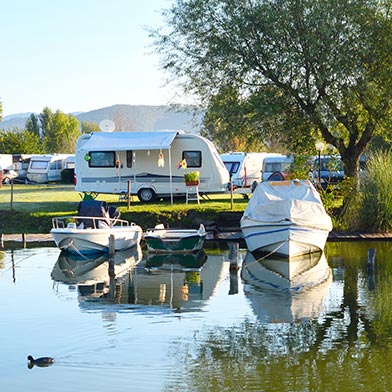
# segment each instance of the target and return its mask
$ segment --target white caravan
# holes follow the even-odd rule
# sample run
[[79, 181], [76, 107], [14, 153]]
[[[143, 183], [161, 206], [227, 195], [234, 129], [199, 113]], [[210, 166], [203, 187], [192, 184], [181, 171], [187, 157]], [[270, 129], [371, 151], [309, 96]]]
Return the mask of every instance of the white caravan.
[[125, 194], [137, 195], [140, 200], [146, 202], [151, 201], [158, 197], [169, 197], [173, 200], [173, 195], [186, 195], [186, 187], [183, 176], [184, 172], [199, 171], [200, 175], [199, 193], [203, 194], [212, 193], [222, 193], [226, 191], [229, 180], [229, 174], [212, 142], [200, 136], [179, 131], [158, 131], [154, 132], [100, 132], [81, 135], [78, 140], [76, 148], [75, 173], [75, 189], [80, 192], [90, 193]]
[[247, 153], [243, 152], [229, 152], [221, 155], [222, 160], [229, 172], [234, 189], [243, 188], [254, 188], [261, 180], [261, 175], [263, 168], [264, 159], [268, 157], [278, 156], [278, 154], [260, 152], [262, 153], [251, 152]]
[[[277, 173], [285, 174], [288, 170], [290, 166], [293, 161], [293, 156], [289, 156], [280, 154], [274, 154], [265, 158], [263, 162], [262, 173], [261, 172], [262, 181], [268, 181], [272, 175], [272, 174]], [[280, 178], [272, 178], [275, 180]]]
[[71, 155], [69, 154], [49, 154], [45, 155], [36, 155], [31, 157], [29, 165], [27, 172], [27, 179], [29, 182], [40, 183], [46, 183], [61, 180], [61, 173], [65, 167], [65, 163], [66, 159]]

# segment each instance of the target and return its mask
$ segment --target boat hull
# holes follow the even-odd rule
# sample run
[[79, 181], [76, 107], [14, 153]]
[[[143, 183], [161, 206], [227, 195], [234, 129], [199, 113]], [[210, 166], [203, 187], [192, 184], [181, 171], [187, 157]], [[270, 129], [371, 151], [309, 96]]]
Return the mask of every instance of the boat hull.
[[139, 226], [133, 225], [132, 226], [120, 227], [113, 227], [109, 229], [88, 229], [66, 228], [54, 228], [51, 230], [51, 234], [57, 246], [62, 250], [77, 254], [85, 254], [101, 252], [105, 253], [109, 252], [109, 248], [110, 236], [113, 235], [114, 239], [114, 251], [121, 251], [134, 247], [140, 243], [142, 235], [142, 230]]
[[198, 230], [186, 229], [166, 229], [159, 226], [153, 229], [149, 229], [144, 236], [144, 241], [146, 242], [147, 248], [150, 252], [159, 253], [187, 253], [196, 252], [202, 249], [204, 244], [206, 233], [203, 225]]
[[291, 224], [283, 225], [263, 225], [255, 222], [252, 224], [251, 222], [242, 226], [243, 235], [247, 245], [248, 250], [252, 252], [269, 253], [273, 253], [280, 256], [291, 257], [295, 257], [316, 252], [322, 252], [324, 248], [329, 234], [329, 230], [324, 230], [315, 228], [303, 227]]

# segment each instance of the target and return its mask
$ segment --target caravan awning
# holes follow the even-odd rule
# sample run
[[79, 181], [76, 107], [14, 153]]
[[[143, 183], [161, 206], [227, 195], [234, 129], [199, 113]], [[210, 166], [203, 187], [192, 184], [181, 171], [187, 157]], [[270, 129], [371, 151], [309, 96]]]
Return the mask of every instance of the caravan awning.
[[93, 133], [90, 138], [81, 148], [81, 150], [88, 151], [104, 151], [141, 150], [152, 150], [169, 149], [178, 132], [176, 131], [156, 131], [154, 132], [101, 132]]

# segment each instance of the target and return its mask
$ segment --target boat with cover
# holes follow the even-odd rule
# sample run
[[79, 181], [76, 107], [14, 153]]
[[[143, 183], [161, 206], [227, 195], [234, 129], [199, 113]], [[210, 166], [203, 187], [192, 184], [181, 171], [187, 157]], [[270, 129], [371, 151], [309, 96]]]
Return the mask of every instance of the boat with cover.
[[142, 237], [142, 228], [134, 223], [129, 223], [128, 221], [120, 219], [120, 213], [117, 208], [108, 206], [106, 202], [94, 200], [84, 200], [79, 203], [77, 216], [68, 216], [56, 217], [52, 219], [52, 228], [50, 232], [57, 246], [62, 250], [78, 254], [85, 254], [99, 252], [109, 253], [110, 243], [110, 237], [113, 236], [114, 242], [114, 251], [121, 251], [139, 245]]
[[332, 222], [323, 205], [319, 194], [309, 180], [285, 180], [283, 181], [269, 181], [260, 183], [256, 188], [245, 210], [240, 222], [242, 232], [249, 251], [258, 252], [265, 254], [272, 253], [290, 258], [310, 253], [323, 251], [329, 233], [332, 229]]
[[206, 236], [206, 231], [204, 225], [201, 223], [199, 229], [175, 229], [165, 228], [163, 224], [159, 224], [153, 228], [147, 229], [144, 237], [147, 247], [150, 252], [177, 252], [179, 253], [196, 252], [203, 248], [204, 241]]

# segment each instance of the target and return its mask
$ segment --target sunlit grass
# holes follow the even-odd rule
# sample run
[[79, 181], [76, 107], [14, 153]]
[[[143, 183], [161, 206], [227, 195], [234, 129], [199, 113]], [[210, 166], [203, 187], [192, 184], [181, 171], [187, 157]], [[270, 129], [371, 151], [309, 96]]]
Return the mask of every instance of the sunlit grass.
[[[14, 186], [4, 184], [0, 192], [0, 211], [1, 215], [0, 230], [4, 233], [36, 233], [49, 232], [52, 217], [62, 215], [72, 215], [76, 214], [78, 203], [82, 200], [82, 195], [75, 191], [72, 185], [55, 184], [45, 185], [36, 185], [14, 184]], [[100, 194], [96, 199], [105, 201], [119, 208], [123, 218], [138, 223], [144, 228], [160, 223], [167, 223], [171, 225], [188, 226], [192, 224], [191, 219], [197, 218], [201, 221], [214, 221], [221, 212], [242, 212], [248, 203], [241, 195], [233, 194], [233, 202], [230, 194], [217, 194], [211, 195], [201, 200], [200, 205], [193, 201], [188, 204], [185, 203], [185, 198], [175, 198], [173, 204], [168, 200], [151, 203], [141, 203], [136, 196], [132, 197], [128, 207], [127, 201], [120, 201], [118, 195], [110, 195]]]

